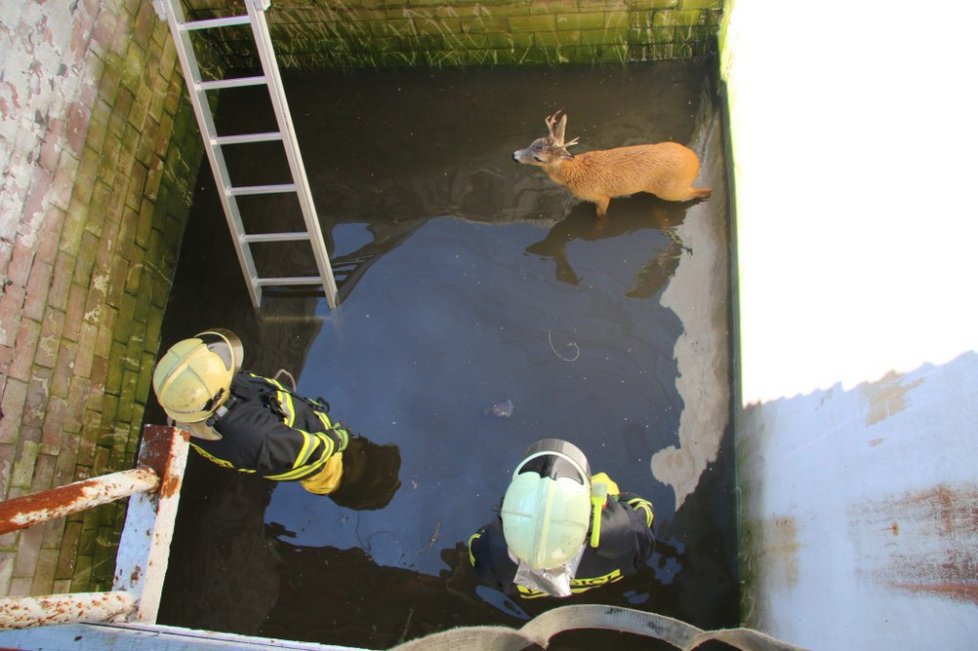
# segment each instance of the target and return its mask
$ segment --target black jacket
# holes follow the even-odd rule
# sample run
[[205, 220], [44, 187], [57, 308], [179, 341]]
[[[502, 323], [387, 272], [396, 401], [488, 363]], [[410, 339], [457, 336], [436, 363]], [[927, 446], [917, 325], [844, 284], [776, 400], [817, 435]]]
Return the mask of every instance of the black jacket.
[[241, 370], [232, 380], [230, 398], [207, 423], [223, 437], [219, 440], [192, 439], [191, 445], [205, 457], [221, 466], [258, 474], [272, 480], [299, 480], [320, 471], [332, 455], [346, 444], [343, 437], [337, 433], [328, 415], [328, 405], [296, 395], [278, 382]]

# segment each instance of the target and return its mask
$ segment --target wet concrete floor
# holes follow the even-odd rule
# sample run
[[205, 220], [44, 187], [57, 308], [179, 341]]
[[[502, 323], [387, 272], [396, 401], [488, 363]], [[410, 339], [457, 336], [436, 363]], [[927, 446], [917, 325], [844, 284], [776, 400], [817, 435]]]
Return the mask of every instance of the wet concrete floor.
[[[587, 68], [353, 72], [287, 78], [288, 95], [317, 206], [340, 281], [342, 304], [331, 312], [323, 298], [301, 293], [267, 296], [259, 312], [251, 307], [209, 173], [203, 168], [163, 329], [163, 347], [210, 326], [235, 329], [245, 342], [245, 368], [268, 375], [283, 367], [295, 374], [299, 392], [328, 399], [333, 415], [372, 443], [349, 454], [368, 469], [353, 489], [332, 499], [219, 468], [191, 454], [159, 620], [167, 624], [378, 649], [457, 625], [511, 624], [558, 605], [601, 602], [654, 611], [710, 629], [738, 624], [733, 474], [727, 396], [726, 190], [712, 63], [672, 63]], [[570, 599], [520, 601], [478, 585], [464, 550], [468, 535], [493, 518], [513, 467], [528, 444], [548, 435], [571, 439], [589, 455], [593, 471], [606, 471], [624, 488], [654, 501], [657, 548], [647, 568], [626, 580]], [[536, 169], [515, 164], [509, 155], [545, 132], [544, 117], [558, 108], [568, 112], [567, 138], [580, 137], [579, 151], [670, 139], [693, 145], [703, 158], [702, 185], [714, 184], [714, 198], [698, 204], [670, 204], [645, 195], [613, 201], [605, 225], [595, 222], [593, 206], [578, 202]], [[228, 153], [235, 184], [283, 182], [284, 157], [262, 147]], [[270, 129], [260, 97], [222, 95], [217, 119], [224, 134]], [[249, 230], [290, 230], [298, 224], [298, 210], [285, 198], [262, 199], [243, 209]], [[296, 247], [257, 252], [262, 269], [288, 274], [312, 272], [312, 257]], [[647, 641], [591, 631], [560, 636], [550, 648], [642, 647]], [[146, 421], [162, 422], [162, 414], [151, 398]]]

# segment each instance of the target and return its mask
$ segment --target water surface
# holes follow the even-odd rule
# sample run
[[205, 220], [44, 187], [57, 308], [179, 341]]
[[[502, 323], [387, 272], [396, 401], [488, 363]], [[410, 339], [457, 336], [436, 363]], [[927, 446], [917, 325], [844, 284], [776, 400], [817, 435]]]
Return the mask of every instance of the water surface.
[[[703, 146], [704, 121], [716, 123], [716, 103], [708, 64], [670, 63], [634, 67], [367, 72], [292, 78], [286, 84], [315, 199], [341, 283], [342, 304], [333, 312], [315, 296], [269, 296], [258, 313], [249, 304], [207, 169], [203, 170], [164, 328], [164, 346], [207, 326], [231, 327], [243, 336], [246, 368], [268, 375], [285, 366], [297, 377], [299, 392], [328, 399], [334, 416], [375, 444], [360, 455], [380, 471], [358, 494], [333, 499], [305, 493], [297, 484], [276, 484], [222, 470], [193, 456], [190, 461], [160, 617], [162, 623], [374, 648], [455, 626], [494, 623], [514, 626], [546, 608], [569, 603], [602, 602], [661, 612], [707, 628], [737, 624], [733, 491], [726, 413], [714, 414], [711, 449], [692, 465], [684, 482], [652, 476], [652, 455], [683, 444], [680, 421], [691, 399], [678, 388], [683, 333], [706, 332], [725, 342], [726, 325], [684, 308], [685, 297], [662, 301], [675, 275], [695, 261], [719, 261], [715, 287], [726, 288], [722, 255], [692, 239], [691, 225], [707, 223], [723, 234], [727, 218], [723, 194], [702, 204], [671, 204], [646, 196], [614, 200], [605, 223], [536, 169], [513, 164], [509, 154], [546, 132], [542, 118], [559, 108], [569, 112], [568, 138], [580, 137], [582, 150], [670, 139]], [[477, 584], [463, 548], [470, 533], [493, 517], [512, 471], [528, 443], [552, 435], [573, 441], [588, 454], [594, 471], [606, 471], [623, 487], [655, 502], [657, 549], [646, 570], [619, 583], [569, 600], [517, 601]], [[288, 230], [297, 213], [286, 200], [264, 199], [245, 212], [250, 228]], [[220, 124], [224, 134], [261, 129], [262, 109], [221, 96]], [[262, 151], [228, 160], [240, 183], [274, 171], [275, 156]], [[270, 269], [308, 273], [309, 259], [296, 251], [260, 253], [260, 263]], [[722, 148], [702, 149], [705, 169], [723, 184]], [[600, 633], [573, 634], [553, 648], [593, 648]], [[699, 298], [725, 309], [727, 295], [720, 293]], [[683, 378], [696, 392], [713, 379]], [[641, 640], [617, 639], [616, 648], [641, 647]], [[508, 401], [511, 414], [494, 414], [491, 406]], [[146, 419], [161, 418], [152, 405]]]

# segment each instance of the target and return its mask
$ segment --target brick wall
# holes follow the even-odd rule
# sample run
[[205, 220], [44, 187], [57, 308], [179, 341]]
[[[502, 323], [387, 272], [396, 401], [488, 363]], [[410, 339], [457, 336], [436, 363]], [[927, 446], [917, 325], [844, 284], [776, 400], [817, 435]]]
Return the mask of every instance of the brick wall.
[[[724, 0], [273, 0], [268, 17], [280, 64], [284, 68], [497, 65], [587, 63], [612, 63], [696, 57], [716, 53], [716, 37]], [[209, 33], [230, 67], [255, 67], [255, 62], [246, 41], [247, 33], [225, 30]], [[201, 19], [241, 12], [241, 0], [187, 0], [189, 19]]]
[[[200, 157], [199, 139], [167, 29], [146, 0], [80, 0], [57, 2], [0, 2], [0, 170], [0, 388], [0, 500], [132, 466], [163, 315]], [[0, 596], [101, 589], [110, 583], [123, 508], [119, 503], [0, 537]]]

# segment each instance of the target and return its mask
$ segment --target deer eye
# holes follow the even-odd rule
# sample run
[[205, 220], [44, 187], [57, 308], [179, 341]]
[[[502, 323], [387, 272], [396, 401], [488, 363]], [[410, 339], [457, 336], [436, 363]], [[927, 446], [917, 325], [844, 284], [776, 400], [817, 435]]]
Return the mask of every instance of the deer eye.
[[534, 154], [533, 157], [535, 161], [540, 162], [544, 162], [544, 160], [541, 156]]

